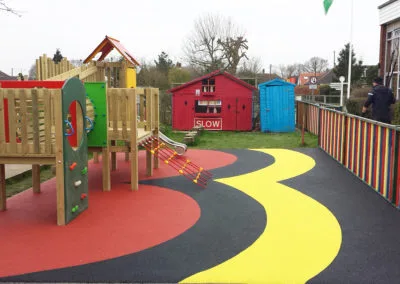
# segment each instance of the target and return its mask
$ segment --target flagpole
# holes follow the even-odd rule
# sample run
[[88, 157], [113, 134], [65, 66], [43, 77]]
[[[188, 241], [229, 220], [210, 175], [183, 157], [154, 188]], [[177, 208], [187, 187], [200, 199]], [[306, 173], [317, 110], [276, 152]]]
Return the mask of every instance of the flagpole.
[[354, 0], [351, 0], [350, 19], [350, 36], [349, 51], [349, 55], [348, 74], [348, 78], [347, 95], [347, 99], [351, 98], [350, 97], [351, 81], [351, 77], [352, 59], [352, 47], [353, 29], [353, 12]]

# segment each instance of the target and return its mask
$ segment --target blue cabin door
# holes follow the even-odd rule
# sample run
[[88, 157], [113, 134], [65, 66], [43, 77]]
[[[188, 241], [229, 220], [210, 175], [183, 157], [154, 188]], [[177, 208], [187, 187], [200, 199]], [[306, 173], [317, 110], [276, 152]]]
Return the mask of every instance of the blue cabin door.
[[278, 86], [269, 86], [261, 90], [260, 96], [261, 130], [264, 132], [293, 132], [295, 127], [294, 122], [294, 91], [293, 87], [282, 85]]

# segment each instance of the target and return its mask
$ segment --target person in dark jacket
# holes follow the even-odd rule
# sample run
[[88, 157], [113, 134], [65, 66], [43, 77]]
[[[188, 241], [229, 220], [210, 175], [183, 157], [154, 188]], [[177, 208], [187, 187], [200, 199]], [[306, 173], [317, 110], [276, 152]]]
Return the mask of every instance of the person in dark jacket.
[[373, 80], [373, 86], [372, 90], [368, 94], [368, 98], [364, 104], [362, 111], [363, 115], [364, 116], [369, 106], [372, 104], [372, 116], [374, 120], [390, 124], [391, 122], [390, 105], [395, 103], [396, 100], [391, 89], [383, 86], [383, 79], [379, 77]]

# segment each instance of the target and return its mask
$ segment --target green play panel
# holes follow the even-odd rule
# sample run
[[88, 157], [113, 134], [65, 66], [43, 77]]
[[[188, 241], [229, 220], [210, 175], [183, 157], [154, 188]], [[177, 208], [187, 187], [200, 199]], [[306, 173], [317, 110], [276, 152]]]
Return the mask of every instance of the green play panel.
[[88, 143], [87, 141], [89, 147], [107, 147], [107, 105], [106, 90], [106, 86], [105, 82], [85, 82], [84, 85], [86, 92], [88, 108], [87, 115], [89, 119], [87, 125], [88, 128], [92, 127], [92, 129], [87, 135]]

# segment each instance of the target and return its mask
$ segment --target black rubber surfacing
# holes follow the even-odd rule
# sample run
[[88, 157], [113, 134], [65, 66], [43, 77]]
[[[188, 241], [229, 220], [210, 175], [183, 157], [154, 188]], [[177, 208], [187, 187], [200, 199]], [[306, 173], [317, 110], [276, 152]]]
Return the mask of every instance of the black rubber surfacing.
[[[180, 191], [192, 197], [201, 207], [201, 218], [194, 226], [178, 237], [152, 248], [130, 255], [85, 265], [22, 275], [0, 279], [0, 281], [19, 282], [23, 281], [49, 282], [178, 282], [193, 274], [216, 265], [234, 256], [252, 244], [264, 230], [267, 222], [265, 210], [258, 202], [241, 192], [211, 180], [207, 189], [200, 189], [182, 176], [142, 182], [144, 184], [152, 184]], [[400, 275], [400, 212], [365, 184], [320, 149], [296, 149], [316, 160], [316, 167], [303, 175], [281, 182], [307, 195], [324, 205], [334, 214], [340, 224], [342, 232], [342, 243], [339, 253], [330, 266], [310, 280], [309, 283], [399, 283]], [[225, 150], [239, 157], [234, 164], [223, 168], [212, 170], [215, 178], [234, 176], [247, 173], [267, 166], [273, 163], [273, 158], [260, 152], [245, 150]]]
[[318, 275], [309, 281], [309, 283], [400, 283], [400, 211], [390, 204], [371, 188], [360, 180], [336, 161], [320, 149], [297, 149], [301, 152], [313, 158], [317, 164], [312, 170], [302, 175], [283, 182], [283, 183], [300, 191], [324, 205], [332, 212], [339, 222], [342, 232], [342, 243], [339, 253], [332, 263]]

